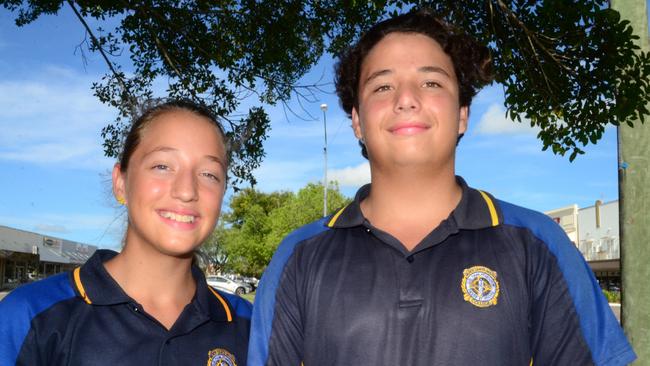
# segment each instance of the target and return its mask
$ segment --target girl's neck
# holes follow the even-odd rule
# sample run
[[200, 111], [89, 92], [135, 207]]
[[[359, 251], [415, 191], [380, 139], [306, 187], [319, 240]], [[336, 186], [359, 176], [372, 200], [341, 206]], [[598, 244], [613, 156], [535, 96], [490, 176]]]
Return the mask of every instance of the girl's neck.
[[177, 257], [166, 255], [141, 245], [131, 245], [127, 243], [121, 253], [105, 263], [106, 270], [127, 294], [137, 302], [143, 306], [145, 311], [155, 318], [169, 330], [186, 305], [190, 303], [196, 291], [196, 283], [191, 272], [192, 256], [184, 257]]

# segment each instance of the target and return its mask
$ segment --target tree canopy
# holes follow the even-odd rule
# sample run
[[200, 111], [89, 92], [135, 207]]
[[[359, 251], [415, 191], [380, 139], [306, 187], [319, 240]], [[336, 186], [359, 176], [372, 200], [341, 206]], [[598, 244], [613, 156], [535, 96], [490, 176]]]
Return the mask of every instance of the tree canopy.
[[[319, 219], [323, 212], [323, 185], [310, 183], [296, 193], [286, 192], [263, 193], [251, 188], [242, 189], [231, 198], [228, 211], [222, 217], [219, 225], [204, 245], [203, 250], [221, 269], [245, 275], [260, 276], [268, 264], [278, 245], [287, 234], [301, 226]], [[328, 207], [335, 209], [342, 207], [351, 201], [341, 194], [336, 185], [330, 185], [328, 192]]]
[[[298, 80], [326, 53], [337, 55], [367, 28], [381, 19], [423, 5], [422, 1], [253, 1], [229, 0], [175, 1], [165, 0], [117, 1], [97, 0], [61, 1], [0, 0], [5, 8], [17, 13], [16, 24], [21, 26], [34, 21], [44, 14], [57, 14], [63, 6], [71, 7], [86, 30], [89, 50], [101, 54], [108, 66], [108, 73], [93, 85], [96, 97], [120, 111], [117, 120], [108, 123], [102, 132], [106, 156], [117, 156], [124, 133], [139, 101], [154, 97], [153, 81], [167, 81], [167, 96], [188, 98], [206, 103], [224, 120], [233, 145], [231, 170], [235, 177], [234, 184], [245, 181], [256, 182], [251, 173], [264, 157], [263, 143], [270, 128], [269, 118], [262, 105], [288, 101], [293, 96], [309, 101], [326, 85], [300, 85]], [[628, 21], [622, 20], [616, 11], [608, 8], [608, 0], [464, 0], [440, 0], [426, 5], [443, 18], [477, 38], [491, 49], [494, 61], [495, 80], [504, 86], [506, 107], [511, 118], [518, 121], [525, 119], [540, 129], [539, 135], [544, 147], [573, 160], [587, 144], [598, 142], [607, 124], [632, 124], [637, 118], [643, 122], [650, 96], [650, 59], [646, 53], [639, 53]], [[255, 95], [260, 103], [244, 112], [239, 110], [242, 100]], [[91, 29], [88, 19], [99, 26]]]

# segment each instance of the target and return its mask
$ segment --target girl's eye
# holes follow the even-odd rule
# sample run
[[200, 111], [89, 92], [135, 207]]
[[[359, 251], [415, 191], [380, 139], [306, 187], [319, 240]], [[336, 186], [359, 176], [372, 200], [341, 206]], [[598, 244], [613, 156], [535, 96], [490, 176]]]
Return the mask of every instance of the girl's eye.
[[221, 181], [219, 177], [216, 175], [209, 172], [206, 172], [202, 173], [202, 175], [208, 178], [217, 182], [219, 182]]

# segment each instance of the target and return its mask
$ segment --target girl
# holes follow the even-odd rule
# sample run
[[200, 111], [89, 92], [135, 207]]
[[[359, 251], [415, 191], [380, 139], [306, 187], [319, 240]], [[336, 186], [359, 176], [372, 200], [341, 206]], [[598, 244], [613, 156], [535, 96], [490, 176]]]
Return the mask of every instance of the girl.
[[192, 264], [194, 252], [215, 227], [226, 186], [227, 155], [224, 131], [210, 111], [192, 102], [176, 100], [149, 108], [134, 123], [126, 139], [123, 152], [112, 173], [114, 196], [128, 209], [128, 224], [122, 253], [100, 249], [81, 267], [68, 274], [60, 274], [15, 290], [0, 303], [0, 365], [179, 365], [198, 364], [219, 365], [246, 365], [251, 305], [233, 295], [218, 292], [207, 285], [201, 270]]

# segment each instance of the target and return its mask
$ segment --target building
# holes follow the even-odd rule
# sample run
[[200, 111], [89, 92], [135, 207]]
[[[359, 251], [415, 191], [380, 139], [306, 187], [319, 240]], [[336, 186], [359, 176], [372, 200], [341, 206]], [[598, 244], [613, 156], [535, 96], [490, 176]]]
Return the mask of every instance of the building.
[[619, 211], [618, 200], [605, 203], [599, 200], [592, 206], [579, 209], [577, 205], [570, 206], [546, 212], [548, 216], [552, 217], [564, 230], [583, 255], [594, 272], [602, 287], [615, 290], [620, 289], [621, 276], [620, 269]]
[[97, 250], [96, 246], [89, 245], [43, 235], [31, 232], [15, 229], [0, 225], [0, 289], [6, 288], [11, 289], [23, 283], [42, 278], [61, 272], [72, 269], [82, 264]]

